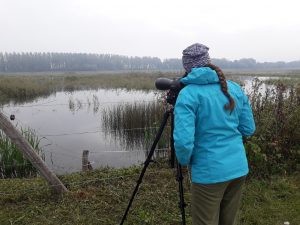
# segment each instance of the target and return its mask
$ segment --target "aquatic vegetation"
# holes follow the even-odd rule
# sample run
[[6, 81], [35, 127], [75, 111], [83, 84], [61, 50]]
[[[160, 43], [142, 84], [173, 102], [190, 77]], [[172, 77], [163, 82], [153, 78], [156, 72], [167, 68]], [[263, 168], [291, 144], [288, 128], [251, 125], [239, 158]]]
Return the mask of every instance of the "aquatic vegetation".
[[[137, 147], [146, 150], [150, 147], [149, 144], [152, 144], [159, 126], [162, 119], [164, 110], [162, 104], [156, 101], [149, 102], [141, 102], [129, 104], [129, 103], [115, 105], [111, 107], [103, 109], [102, 114], [103, 128], [106, 133], [106, 135], [110, 134], [117, 140], [119, 140], [124, 148], [129, 150]], [[159, 148], [164, 147], [168, 147], [168, 129], [167, 129], [158, 146]]]
[[[0, 130], [0, 178], [5, 178], [28, 177], [32, 177], [37, 175], [37, 171], [29, 161], [25, 158], [23, 154], [13, 142], [5, 135], [3, 131]], [[27, 129], [20, 129], [24, 137], [41, 157], [44, 158], [42, 150], [39, 145], [40, 144], [40, 140], [33, 130]]]
[[86, 102], [82, 102], [79, 98], [73, 99], [72, 95], [70, 98], [69, 96], [68, 104], [69, 110], [74, 113], [74, 112], [87, 107], [89, 110], [92, 105], [93, 109], [93, 112], [96, 113], [99, 111], [100, 106], [100, 102], [98, 97], [96, 96], [98, 95], [93, 95], [92, 100], [92, 102], [89, 97], [85, 98], [87, 99]]

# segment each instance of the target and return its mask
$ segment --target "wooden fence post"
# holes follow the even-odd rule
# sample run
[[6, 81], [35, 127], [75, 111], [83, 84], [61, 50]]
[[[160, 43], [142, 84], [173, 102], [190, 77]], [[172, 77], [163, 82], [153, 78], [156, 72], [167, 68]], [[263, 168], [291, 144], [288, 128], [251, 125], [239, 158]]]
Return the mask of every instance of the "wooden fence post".
[[91, 165], [91, 164], [88, 159], [89, 151], [90, 150], [83, 150], [82, 159], [82, 170], [83, 172], [88, 171], [93, 169]]
[[47, 166], [46, 164], [41, 158], [34, 150], [30, 144], [28, 142], [22, 135], [10, 122], [0, 111], [0, 127], [3, 131], [19, 149], [24, 155], [40, 173], [48, 182], [52, 189], [58, 193], [60, 194], [68, 191], [66, 187], [64, 185], [57, 177]]

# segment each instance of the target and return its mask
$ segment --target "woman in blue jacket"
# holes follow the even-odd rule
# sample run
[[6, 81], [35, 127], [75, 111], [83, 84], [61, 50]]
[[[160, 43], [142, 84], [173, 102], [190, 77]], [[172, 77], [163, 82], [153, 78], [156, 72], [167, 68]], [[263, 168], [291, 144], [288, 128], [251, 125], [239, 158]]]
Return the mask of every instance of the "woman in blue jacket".
[[241, 190], [246, 176], [248, 172], [248, 165], [242, 138], [244, 136], [249, 136], [253, 134], [255, 130], [255, 126], [252, 111], [247, 97], [239, 85], [231, 81], [226, 81], [223, 72], [216, 66], [211, 64], [208, 52], [209, 48], [201, 44], [193, 44], [184, 50], [182, 60], [183, 66], [187, 74], [181, 81], [185, 86], [180, 92], [177, 99], [174, 112], [175, 114], [175, 122], [174, 137], [176, 156], [181, 165], [188, 165], [191, 167], [192, 181], [192, 197], [191, 202], [193, 225], [234, 225], [241, 196]]

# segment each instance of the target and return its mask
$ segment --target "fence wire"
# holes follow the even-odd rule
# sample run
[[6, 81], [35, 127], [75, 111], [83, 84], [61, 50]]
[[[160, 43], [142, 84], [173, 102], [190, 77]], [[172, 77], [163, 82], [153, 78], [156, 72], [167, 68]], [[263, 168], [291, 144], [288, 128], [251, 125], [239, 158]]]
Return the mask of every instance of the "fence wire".
[[[53, 102], [57, 101], [55, 100], [44, 103], [29, 105], [20, 105], [16, 106], [14, 105], [12, 106], [8, 105], [9, 107], [13, 107], [18, 108], [16, 107], [25, 108], [42, 107], [62, 106], [68, 106], [71, 104], [67, 103], [49, 104], [47, 104]], [[155, 100], [138, 100], [133, 102], [131, 101], [121, 101], [103, 102], [99, 102], [99, 107], [100, 107], [107, 104], [125, 104], [130, 103], [143, 102], [147, 103], [148, 102], [159, 102]], [[93, 105], [93, 103], [89, 102], [80, 102], [81, 105]]]

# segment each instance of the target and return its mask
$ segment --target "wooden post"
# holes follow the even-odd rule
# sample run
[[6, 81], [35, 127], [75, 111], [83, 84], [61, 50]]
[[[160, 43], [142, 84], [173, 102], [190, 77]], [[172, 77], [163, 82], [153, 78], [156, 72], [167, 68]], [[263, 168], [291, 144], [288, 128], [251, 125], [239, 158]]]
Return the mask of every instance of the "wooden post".
[[28, 142], [22, 135], [10, 122], [0, 111], [0, 127], [3, 131], [19, 149], [24, 155], [40, 173], [48, 182], [52, 189], [58, 193], [60, 194], [68, 191], [66, 187], [64, 185], [57, 177], [47, 166], [46, 164], [41, 158], [34, 150], [30, 144]]
[[82, 161], [82, 171], [85, 172], [93, 169], [91, 165], [91, 164], [88, 159], [89, 151], [90, 150], [83, 150]]

